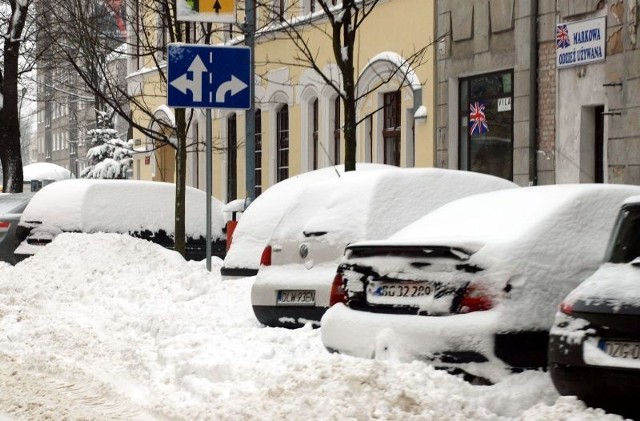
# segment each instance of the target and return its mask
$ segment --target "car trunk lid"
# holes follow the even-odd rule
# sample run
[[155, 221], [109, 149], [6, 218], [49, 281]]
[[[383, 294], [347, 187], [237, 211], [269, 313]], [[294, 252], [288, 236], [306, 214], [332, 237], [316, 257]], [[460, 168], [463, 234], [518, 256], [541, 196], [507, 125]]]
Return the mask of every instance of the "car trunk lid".
[[434, 316], [464, 313], [490, 309], [494, 303], [494, 295], [488, 286], [482, 283], [481, 276], [484, 269], [470, 262], [472, 252], [462, 248], [447, 246], [371, 246], [359, 247], [355, 246], [348, 249], [346, 257], [339, 268], [348, 298], [348, 304], [351, 308], [384, 313], [430, 315]]

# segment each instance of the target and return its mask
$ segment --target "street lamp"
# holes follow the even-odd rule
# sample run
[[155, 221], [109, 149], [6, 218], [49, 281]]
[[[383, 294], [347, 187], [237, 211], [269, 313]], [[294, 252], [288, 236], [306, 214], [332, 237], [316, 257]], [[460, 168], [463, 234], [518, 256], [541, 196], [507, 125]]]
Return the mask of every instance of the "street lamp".
[[21, 109], [23, 104], [24, 98], [25, 95], [28, 89], [26, 88], [28, 87], [22, 87], [21, 92], [19, 108], [19, 117], [21, 117]]

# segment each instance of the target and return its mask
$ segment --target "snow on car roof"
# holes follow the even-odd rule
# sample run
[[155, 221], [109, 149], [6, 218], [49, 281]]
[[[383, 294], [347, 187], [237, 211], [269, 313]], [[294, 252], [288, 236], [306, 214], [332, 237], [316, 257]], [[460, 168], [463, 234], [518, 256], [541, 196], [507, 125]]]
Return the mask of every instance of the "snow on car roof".
[[[362, 177], [354, 182], [351, 189], [337, 189], [324, 204], [321, 212], [317, 212], [305, 226], [305, 230], [318, 231], [342, 231], [346, 234], [343, 240], [351, 241], [355, 238], [385, 238], [416, 219], [450, 201], [477, 193], [519, 187], [515, 184], [502, 178], [473, 172], [431, 168], [404, 168], [399, 171], [378, 173], [373, 177]], [[365, 218], [357, 218], [352, 209], [359, 209], [364, 213]], [[370, 186], [370, 190], [366, 191], [366, 186]]]
[[304, 193], [298, 196], [274, 231], [273, 236], [282, 239], [297, 237], [303, 232], [328, 232], [324, 238], [329, 242], [343, 247], [346, 243], [361, 239], [380, 239], [385, 238], [404, 226], [418, 219], [428, 212], [452, 200], [470, 195], [475, 193], [517, 187], [514, 183], [497, 177], [472, 172], [431, 168], [397, 168], [392, 171], [380, 171], [373, 174], [364, 174], [357, 171], [350, 173], [339, 179], [316, 184], [307, 188]]
[[63, 180], [72, 178], [72, 175], [70, 171], [58, 165], [51, 163], [41, 162], [27, 165], [23, 167], [23, 178], [24, 182], [28, 182], [32, 180]]
[[[234, 232], [231, 246], [226, 255], [224, 261], [225, 267], [258, 268], [261, 254], [274, 228], [294, 198], [307, 186], [315, 183], [338, 178], [346, 173], [342, 164], [334, 167], [327, 167], [288, 178], [272, 186], [266, 190], [251, 203], [244, 212]], [[364, 171], [374, 171], [384, 169], [399, 169], [388, 165], [378, 164], [357, 163], [357, 172]]]
[[[638, 186], [602, 184], [566, 184], [564, 185], [536, 186], [506, 191], [498, 191], [472, 196], [449, 203], [401, 230], [389, 237], [387, 243], [404, 243], [423, 242], [427, 239], [435, 245], [442, 240], [448, 244], [460, 240], [460, 244], [469, 243], [509, 242], [529, 238], [549, 228], [550, 224], [557, 225], [562, 220], [573, 220], [583, 218], [586, 214], [597, 215], [603, 213], [612, 214], [627, 196], [637, 194], [640, 190]], [[562, 235], [571, 236], [572, 232], [566, 232]]]
[[[46, 186], [35, 195], [23, 213], [21, 223], [27, 221], [39, 221], [43, 224], [56, 226], [65, 231], [98, 232], [121, 232], [149, 230], [156, 232], [162, 229], [172, 236], [175, 226], [175, 185], [170, 183], [128, 180], [95, 180], [77, 179], [60, 181]], [[186, 235], [195, 238], [206, 235], [206, 193], [187, 186], [185, 225]], [[222, 202], [212, 197], [212, 234], [214, 238], [221, 238], [223, 225]]]

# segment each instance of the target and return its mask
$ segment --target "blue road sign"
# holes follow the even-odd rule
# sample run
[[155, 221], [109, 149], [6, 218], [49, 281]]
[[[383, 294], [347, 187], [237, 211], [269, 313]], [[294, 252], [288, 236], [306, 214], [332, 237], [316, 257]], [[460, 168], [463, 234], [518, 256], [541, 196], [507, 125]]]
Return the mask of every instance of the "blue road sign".
[[168, 80], [167, 103], [169, 107], [184, 108], [207, 108], [250, 109], [250, 64], [250, 48], [239, 46], [216, 46], [181, 44], [169, 44], [168, 49]]

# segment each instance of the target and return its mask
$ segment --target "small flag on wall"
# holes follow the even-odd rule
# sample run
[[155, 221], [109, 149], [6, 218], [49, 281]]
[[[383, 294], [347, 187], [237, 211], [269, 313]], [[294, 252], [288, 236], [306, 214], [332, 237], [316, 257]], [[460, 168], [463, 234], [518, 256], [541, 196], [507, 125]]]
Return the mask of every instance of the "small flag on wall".
[[570, 42], [569, 32], [567, 24], [561, 24], [556, 26], [556, 38], [557, 48], [561, 48], [560, 49], [569, 47], [571, 43]]

